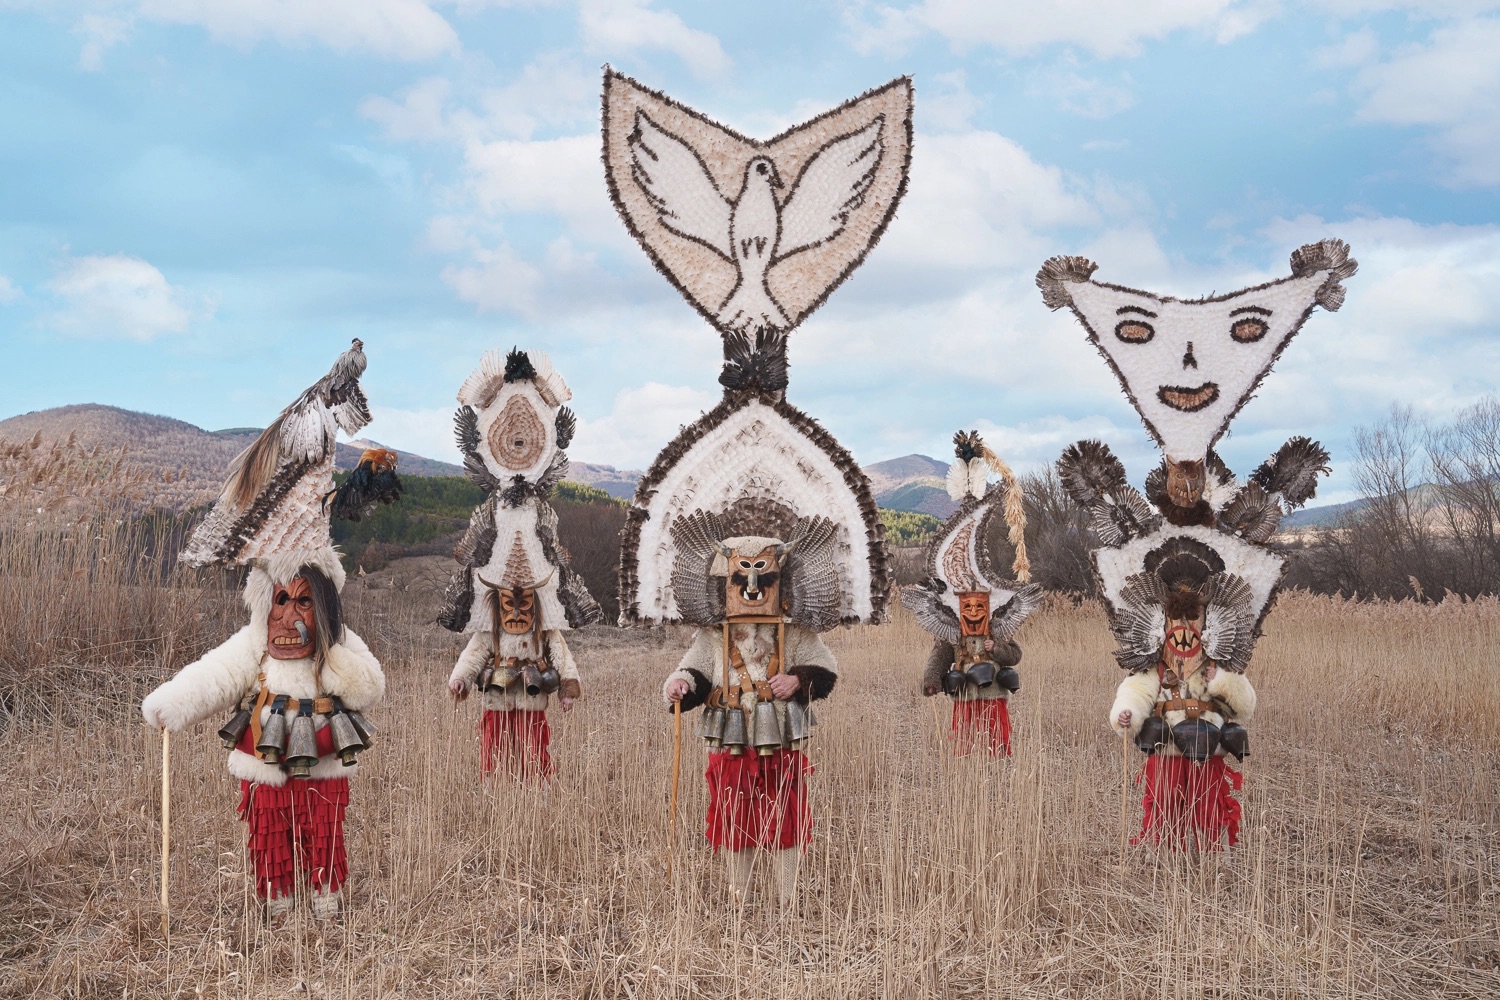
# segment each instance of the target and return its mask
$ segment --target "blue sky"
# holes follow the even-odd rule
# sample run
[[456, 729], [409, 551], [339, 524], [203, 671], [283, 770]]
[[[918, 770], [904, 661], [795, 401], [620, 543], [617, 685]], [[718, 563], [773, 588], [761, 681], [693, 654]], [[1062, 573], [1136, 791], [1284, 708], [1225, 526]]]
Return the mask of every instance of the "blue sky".
[[100, 402], [178, 417], [208, 428], [264, 424], [357, 335], [366, 342], [373, 439], [436, 457], [455, 458], [449, 429], [456, 388], [487, 347], [545, 349], [572, 386], [581, 423], [573, 458], [638, 469], [717, 396], [718, 337], [652, 268], [613, 213], [599, 166], [598, 95], [605, 62], [743, 132], [765, 137], [903, 73], [916, 80], [915, 139], [910, 193], [868, 262], [791, 336], [791, 400], [819, 419], [866, 464], [916, 451], [947, 459], [953, 430], [977, 426], [1018, 468], [1038, 468], [1082, 435], [1106, 439], [1140, 479], [1155, 459], [1139, 421], [1072, 317], [1046, 311], [1032, 278], [1047, 256], [1077, 252], [1099, 263], [1098, 279], [1192, 297], [1285, 275], [1291, 249], [1328, 236], [1347, 239], [1362, 264], [1340, 313], [1315, 313], [1220, 448], [1242, 475], [1294, 432], [1320, 436], [1335, 454], [1328, 501], [1345, 498], [1352, 431], [1401, 402], [1439, 420], [1497, 388], [1500, 238], [1500, 3], [1321, 0], [1299, 4], [1236, 0], [854, 3], [485, 2], [481, 0], [217, 0], [0, 0], [0, 416], [70, 403]]

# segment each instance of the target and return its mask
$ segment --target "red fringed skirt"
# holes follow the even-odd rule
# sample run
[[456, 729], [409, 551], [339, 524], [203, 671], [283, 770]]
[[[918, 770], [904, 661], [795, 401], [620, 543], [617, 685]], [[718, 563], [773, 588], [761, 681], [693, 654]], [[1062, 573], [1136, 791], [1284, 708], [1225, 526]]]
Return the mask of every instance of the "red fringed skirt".
[[954, 700], [951, 725], [951, 736], [956, 756], [966, 756], [976, 747], [984, 747], [991, 756], [1010, 755], [1011, 728], [1006, 698], [979, 700]]
[[1226, 832], [1228, 845], [1237, 844], [1242, 805], [1230, 794], [1241, 789], [1242, 774], [1228, 767], [1225, 757], [1216, 757], [1198, 765], [1181, 756], [1168, 756], [1159, 753], [1150, 757], [1136, 783], [1144, 781], [1142, 832], [1131, 842], [1148, 841], [1181, 849], [1192, 844], [1200, 849], [1215, 849]]
[[739, 851], [752, 847], [783, 849], [807, 845], [811, 839], [811, 820], [804, 777], [814, 770], [804, 751], [781, 749], [763, 758], [752, 751], [737, 756], [724, 749], [710, 752], [706, 774], [710, 795], [706, 826], [707, 840], [715, 850]]
[[549, 753], [550, 730], [545, 711], [495, 711], [483, 711], [480, 723], [481, 745], [481, 772], [487, 775], [499, 769], [519, 780], [549, 781], [556, 770]]
[[256, 876], [256, 893], [259, 898], [276, 898], [294, 893], [299, 868], [312, 889], [338, 890], [347, 878], [348, 868], [343, 828], [349, 797], [349, 779], [290, 779], [281, 787], [242, 781], [242, 797], [237, 811], [248, 827], [248, 846]]

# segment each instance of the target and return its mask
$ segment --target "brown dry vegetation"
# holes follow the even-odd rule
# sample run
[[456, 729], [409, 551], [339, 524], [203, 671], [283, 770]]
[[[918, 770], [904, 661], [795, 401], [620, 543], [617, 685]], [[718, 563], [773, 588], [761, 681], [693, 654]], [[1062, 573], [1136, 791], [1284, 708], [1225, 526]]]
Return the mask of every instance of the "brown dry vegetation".
[[[1121, 847], [1122, 770], [1140, 767], [1102, 723], [1118, 674], [1099, 606], [1054, 599], [1026, 625], [1013, 759], [952, 758], [944, 744], [947, 702], [914, 693], [928, 639], [901, 610], [892, 625], [833, 633], [844, 677], [814, 731], [814, 841], [807, 855], [800, 913], [787, 918], [766, 901], [739, 912], [726, 904], [721, 864], [701, 843], [703, 749], [686, 734], [675, 879], [665, 877], [672, 737], [657, 689], [689, 638], [684, 631], [585, 630], [572, 640], [585, 673], [585, 701], [552, 719], [559, 774], [550, 792], [476, 780], [475, 705], [452, 708], [443, 683], [462, 640], [429, 624], [448, 569], [445, 559], [404, 560], [348, 585], [348, 619], [385, 661], [391, 689], [351, 807], [349, 912], [342, 925], [262, 929], [251, 893], [235, 796], [210, 721], [173, 740], [172, 936], [159, 931], [160, 737], [142, 725], [135, 705], [148, 688], [241, 623], [234, 592], [209, 579], [168, 578], [103, 516], [37, 521], [19, 506], [0, 504], [0, 595], [13, 627], [0, 667], [10, 682], [0, 722], [0, 995], [23, 997], [699, 997], [1490, 997], [1500, 993], [1500, 671], [1500, 602], [1360, 604], [1290, 593], [1274, 609], [1250, 672], [1262, 695], [1246, 774], [1244, 838], [1229, 852], [1194, 855]], [[1127, 815], [1137, 823], [1139, 791], [1128, 790]]]

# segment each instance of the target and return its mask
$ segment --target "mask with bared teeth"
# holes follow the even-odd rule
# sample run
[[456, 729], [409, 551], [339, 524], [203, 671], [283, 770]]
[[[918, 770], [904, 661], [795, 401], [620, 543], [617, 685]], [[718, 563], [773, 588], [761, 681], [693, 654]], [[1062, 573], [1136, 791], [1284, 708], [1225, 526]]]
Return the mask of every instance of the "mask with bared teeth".
[[958, 616], [961, 635], [967, 637], [990, 637], [990, 593], [986, 591], [969, 591], [956, 593], [958, 605]]
[[302, 659], [313, 655], [316, 648], [317, 626], [312, 587], [304, 577], [298, 576], [284, 584], [277, 584], [274, 589], [268, 619], [267, 651], [272, 658], [282, 660]]

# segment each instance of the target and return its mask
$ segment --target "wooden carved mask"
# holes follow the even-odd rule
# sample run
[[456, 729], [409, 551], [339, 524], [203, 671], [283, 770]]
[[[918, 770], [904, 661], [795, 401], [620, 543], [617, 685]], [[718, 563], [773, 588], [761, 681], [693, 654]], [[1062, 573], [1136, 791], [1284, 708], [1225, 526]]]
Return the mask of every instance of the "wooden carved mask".
[[272, 658], [283, 660], [301, 659], [313, 655], [316, 647], [316, 619], [312, 589], [305, 577], [297, 576], [284, 585], [278, 583], [274, 589], [268, 619], [267, 651]]
[[990, 593], [986, 591], [958, 592], [960, 635], [967, 637], [988, 637], [990, 621]]
[[497, 589], [500, 614], [500, 626], [505, 633], [512, 635], [526, 635], [534, 630], [536, 619], [536, 588], [517, 587]]
[[776, 615], [780, 613], [781, 562], [791, 545], [781, 544], [767, 546], [754, 554], [744, 554], [722, 545], [720, 551], [727, 563], [725, 613], [728, 619], [746, 616]]

